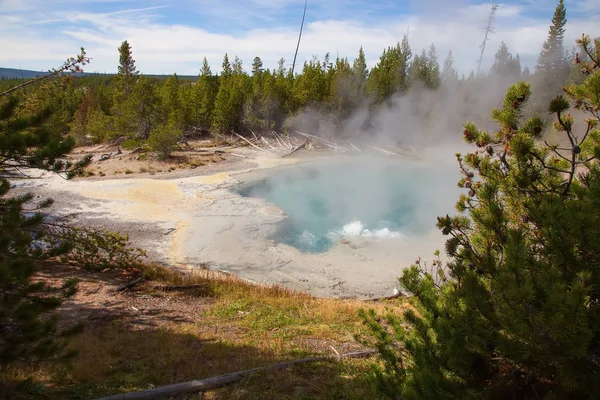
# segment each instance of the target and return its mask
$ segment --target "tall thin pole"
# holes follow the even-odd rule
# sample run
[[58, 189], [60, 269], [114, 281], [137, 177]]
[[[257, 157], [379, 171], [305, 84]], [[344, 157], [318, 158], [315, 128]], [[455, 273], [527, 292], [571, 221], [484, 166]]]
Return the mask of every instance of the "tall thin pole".
[[300, 29], [299, 36], [295, 53], [291, 72], [292, 77], [294, 76], [294, 72], [296, 61], [297, 56], [301, 39], [302, 35], [303, 27], [304, 24], [307, 7], [307, 0], [305, 0], [304, 10]]
[[481, 49], [480, 60], [479, 58], [478, 66], [477, 75], [479, 75], [486, 44], [488, 40], [488, 37], [490, 33], [494, 33], [493, 28], [493, 23], [495, 15], [496, 12], [499, 6], [497, 5], [493, 5], [491, 9], [491, 12], [487, 22], [487, 25], [485, 29], [485, 35], [484, 40], [480, 47]]

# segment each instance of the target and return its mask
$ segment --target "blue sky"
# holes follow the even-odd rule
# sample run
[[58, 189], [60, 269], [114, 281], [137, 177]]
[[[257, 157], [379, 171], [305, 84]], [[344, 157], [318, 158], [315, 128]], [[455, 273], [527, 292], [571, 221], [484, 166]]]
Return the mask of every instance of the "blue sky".
[[[83, 46], [93, 60], [87, 71], [115, 72], [118, 58], [117, 48], [124, 39], [132, 44], [138, 69], [145, 73], [163, 73], [196, 74], [205, 55], [215, 72], [219, 71], [223, 54], [238, 55], [248, 67], [255, 55], [261, 56], [266, 67], [274, 67], [281, 56], [290, 63], [293, 57], [304, 0], [187, 0], [171, 2], [156, 0], [0, 0], [0, 66], [39, 70], [45, 70], [56, 66]], [[473, 0], [411, 0], [403, 1], [381, 0], [309, 0], [304, 38], [300, 48], [299, 61], [315, 56], [322, 58], [326, 53], [354, 59], [360, 46], [364, 47], [370, 66], [375, 64], [384, 47], [396, 44], [408, 30], [414, 54], [435, 43], [441, 63], [451, 48], [458, 71], [467, 74], [475, 68], [483, 35], [483, 27], [492, 3]], [[519, 53], [524, 64], [532, 66], [547, 35], [548, 28], [557, 0], [508, 0], [501, 3], [495, 23], [495, 32], [490, 38], [484, 63], [486, 69], [493, 61], [493, 55], [503, 39], [512, 53]], [[569, 48], [575, 39], [584, 32], [600, 37], [600, 24], [594, 23], [600, 16], [600, 0], [566, 0], [568, 19], [566, 44]]]

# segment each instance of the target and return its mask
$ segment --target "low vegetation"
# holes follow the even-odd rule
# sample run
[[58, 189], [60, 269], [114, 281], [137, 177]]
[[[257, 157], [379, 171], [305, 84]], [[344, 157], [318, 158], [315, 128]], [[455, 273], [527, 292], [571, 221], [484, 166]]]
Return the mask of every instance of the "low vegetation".
[[[63, 329], [84, 321], [83, 331], [71, 337], [68, 349], [77, 353], [66, 365], [56, 363], [14, 364], [6, 372], [11, 398], [32, 399], [88, 399], [105, 395], [132, 391], [218, 375], [313, 355], [331, 355], [361, 349], [352, 334], [365, 333], [365, 327], [356, 313], [367, 303], [352, 300], [320, 299], [281, 288], [254, 285], [232, 276], [203, 271], [184, 273], [158, 266], [142, 266], [140, 272], [92, 272], [75, 267], [60, 267], [48, 265], [36, 276], [56, 282], [72, 277], [79, 279], [79, 292], [58, 310]], [[380, 398], [366, 379], [372, 361], [363, 359], [317, 363], [254, 375], [238, 384], [204, 394], [204, 399], [268, 398], [299, 399]], [[116, 292], [119, 286], [136, 278], [140, 273], [144, 278], [143, 282], [123, 292]], [[385, 304], [369, 303], [378, 310], [384, 310]], [[169, 289], [191, 285], [193, 289]]]

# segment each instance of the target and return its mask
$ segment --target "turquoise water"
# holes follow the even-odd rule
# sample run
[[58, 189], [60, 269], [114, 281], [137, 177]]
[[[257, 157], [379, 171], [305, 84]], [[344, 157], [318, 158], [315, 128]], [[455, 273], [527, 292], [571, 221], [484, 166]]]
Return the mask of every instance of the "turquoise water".
[[302, 251], [316, 253], [326, 251], [343, 237], [365, 237], [377, 240], [400, 239], [409, 235], [424, 235], [434, 228], [439, 215], [451, 214], [459, 194], [456, 184], [459, 178], [456, 165], [451, 163], [429, 163], [358, 158], [341, 162], [322, 161], [308, 165], [302, 165], [276, 170], [267, 179], [240, 187], [236, 190], [241, 196], [263, 198], [283, 209], [288, 217], [279, 226], [273, 238], [277, 241], [293, 246]]

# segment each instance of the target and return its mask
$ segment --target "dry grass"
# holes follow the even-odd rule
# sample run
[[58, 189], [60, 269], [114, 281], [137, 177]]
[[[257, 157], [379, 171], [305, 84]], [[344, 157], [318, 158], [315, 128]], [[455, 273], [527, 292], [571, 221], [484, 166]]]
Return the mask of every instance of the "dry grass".
[[[21, 391], [23, 399], [87, 399], [103, 395], [126, 392], [227, 373], [311, 355], [334, 354], [332, 348], [341, 353], [362, 349], [352, 336], [365, 330], [357, 315], [358, 309], [372, 307], [382, 312], [386, 304], [360, 302], [356, 300], [320, 299], [279, 287], [254, 285], [233, 276], [204, 270], [191, 273], [183, 273], [157, 266], [146, 266], [143, 271], [145, 282], [133, 291], [118, 295], [107, 287], [105, 293], [115, 298], [93, 297], [82, 292], [92, 292], [102, 274], [84, 279], [85, 284], [71, 310], [76, 310], [76, 315], [86, 315], [89, 322], [86, 329], [72, 340], [71, 346], [80, 352], [70, 366], [50, 365], [14, 369], [10, 375], [13, 382], [29, 375], [32, 381]], [[346, 360], [341, 362], [318, 363], [295, 367], [289, 370], [260, 373], [240, 383], [206, 394], [204, 398], [213, 399], [326, 399], [377, 398], [366, 380], [371, 360]], [[199, 285], [194, 290], [166, 291], [157, 287], [174, 285]], [[102, 318], [98, 320], [87, 309], [97, 302], [101, 304]], [[118, 281], [111, 278], [113, 288], [132, 277], [127, 276]]]

